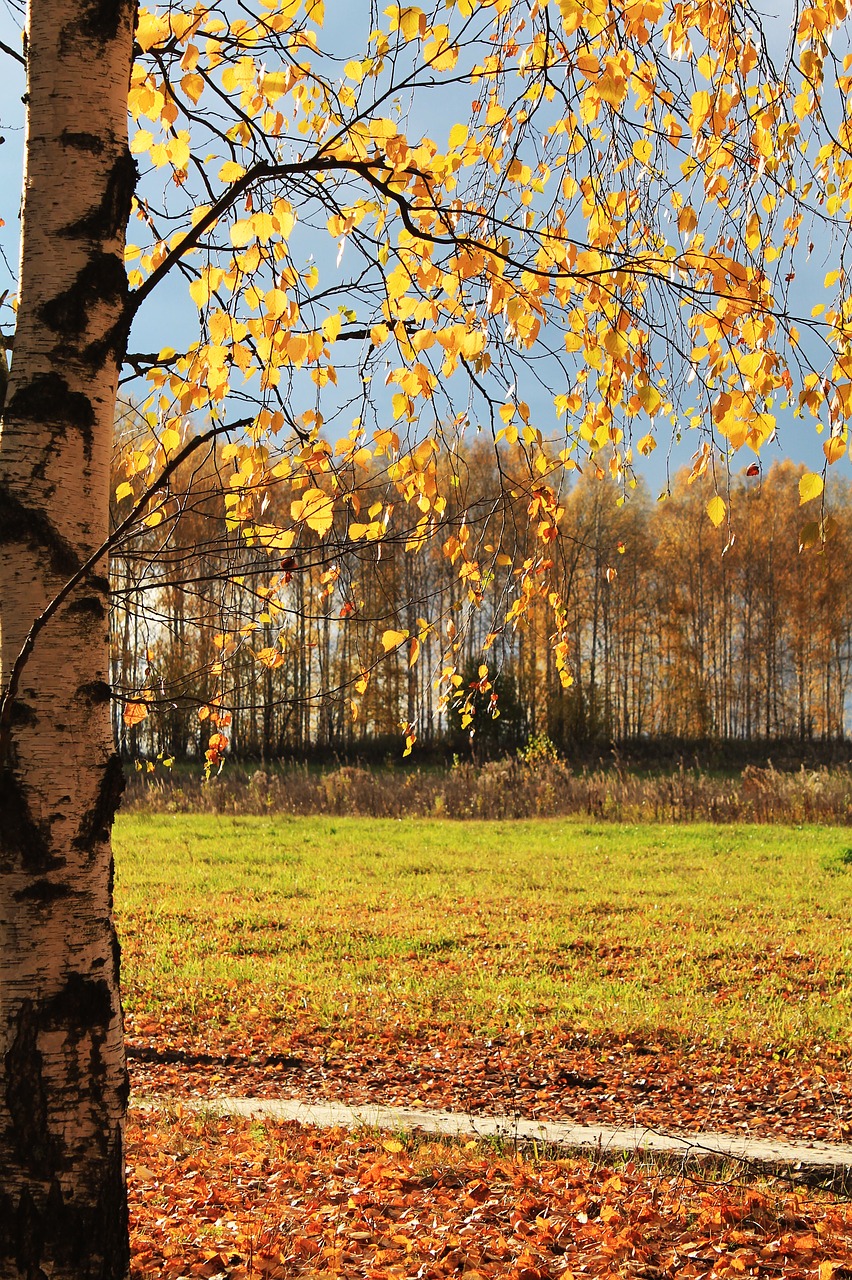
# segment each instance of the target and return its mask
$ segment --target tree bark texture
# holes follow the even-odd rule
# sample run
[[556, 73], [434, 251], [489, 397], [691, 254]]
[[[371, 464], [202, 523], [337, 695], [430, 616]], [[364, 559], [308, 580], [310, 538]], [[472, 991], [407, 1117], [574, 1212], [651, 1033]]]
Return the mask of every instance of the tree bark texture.
[[[118, 947], [112, 913], [111, 825], [123, 785], [110, 727], [108, 671], [108, 575], [106, 562], [84, 578], [38, 637], [21, 676], [0, 764], [0, 1277], [18, 1280], [121, 1280], [129, 1271], [123, 1137], [127, 1092], [118, 979]], [[4, 687], [33, 621], [107, 536], [109, 473], [119, 364], [126, 348], [127, 286], [122, 251], [136, 173], [127, 145], [126, 106], [136, 0], [31, 0], [28, 18], [28, 100], [20, 296], [12, 366], [0, 426], [0, 687]]]

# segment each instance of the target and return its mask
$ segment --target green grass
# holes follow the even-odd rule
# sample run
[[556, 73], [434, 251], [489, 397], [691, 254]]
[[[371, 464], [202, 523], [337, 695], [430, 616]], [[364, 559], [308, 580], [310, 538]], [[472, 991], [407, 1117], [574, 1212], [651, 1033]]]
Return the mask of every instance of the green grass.
[[780, 1048], [852, 1043], [852, 836], [838, 828], [600, 825], [564, 820], [467, 823], [328, 818], [240, 818], [160, 815], [124, 817], [116, 824], [116, 894], [124, 952], [125, 1002], [135, 1026], [151, 1021], [204, 1039], [210, 1032], [286, 1043], [295, 1025], [309, 1024], [351, 1034], [399, 1035], [426, 1026], [490, 1033], [508, 1026], [685, 1040], [769, 1043]]

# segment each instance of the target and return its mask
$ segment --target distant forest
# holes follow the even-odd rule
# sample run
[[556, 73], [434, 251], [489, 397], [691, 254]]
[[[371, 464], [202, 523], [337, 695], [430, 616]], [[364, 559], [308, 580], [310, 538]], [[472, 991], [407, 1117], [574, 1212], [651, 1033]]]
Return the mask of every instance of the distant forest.
[[[401, 724], [415, 726], [418, 752], [468, 751], [472, 742], [482, 757], [514, 751], [541, 733], [568, 756], [585, 745], [685, 740], [739, 743], [779, 741], [838, 742], [844, 739], [852, 669], [852, 487], [837, 480], [828, 485], [824, 500], [800, 507], [797, 480], [804, 470], [786, 462], [716, 483], [731, 512], [731, 524], [714, 529], [705, 510], [714, 489], [706, 476], [691, 485], [685, 472], [673, 479], [671, 495], [659, 502], [640, 484], [623, 499], [610, 481], [581, 474], [563, 496], [558, 538], [546, 550], [557, 569], [567, 610], [559, 637], [545, 599], [533, 600], [521, 625], [495, 630], [496, 601], [512, 602], [513, 567], [537, 551], [528, 511], [501, 493], [494, 449], [473, 446], [462, 459], [458, 507], [422, 546], [407, 549], [404, 535], [378, 544], [347, 542], [343, 527], [324, 541], [309, 533], [287, 554], [244, 545], [226, 525], [221, 474], [211, 461], [208, 488], [193, 478], [194, 501], [180, 503], [180, 516], [123, 548], [113, 558], [112, 644], [116, 739], [128, 756], [202, 757], [211, 727], [204, 721], [210, 705], [228, 714], [229, 754], [260, 761], [335, 753], [350, 758], [399, 754]], [[451, 562], [457, 539], [476, 545], [480, 562], [489, 566], [482, 602], [472, 602]], [[410, 641], [386, 652], [382, 637], [390, 627], [421, 639], [415, 663]], [[141, 695], [150, 714], [130, 727], [121, 716], [124, 701]], [[564, 644], [573, 683], [564, 688], [552, 654], [554, 639]], [[378, 476], [361, 495], [364, 507], [387, 500]], [[462, 727], [461, 698], [474, 718]]]

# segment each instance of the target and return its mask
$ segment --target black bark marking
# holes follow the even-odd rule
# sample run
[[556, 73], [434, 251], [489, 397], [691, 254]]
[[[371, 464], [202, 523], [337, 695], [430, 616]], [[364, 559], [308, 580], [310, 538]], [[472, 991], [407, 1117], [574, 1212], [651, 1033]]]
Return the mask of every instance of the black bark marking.
[[46, 906], [56, 901], [73, 896], [75, 892], [67, 884], [54, 882], [42, 878], [33, 882], [13, 895], [15, 901], [22, 902], [31, 902]]
[[68, 607], [68, 612], [74, 614], [87, 614], [99, 620], [105, 619], [107, 615], [107, 609], [102, 599], [91, 596], [83, 596], [72, 602]]
[[0, 768], [0, 854], [5, 855], [9, 867], [17, 866], [34, 875], [41, 875], [64, 866], [65, 860], [55, 856], [51, 853], [49, 824], [35, 822], [18, 781], [10, 767]]
[[66, 380], [55, 372], [36, 375], [27, 383], [17, 389], [5, 409], [5, 416], [39, 424], [67, 423], [82, 432], [91, 431], [95, 423], [94, 411], [89, 397], [82, 393], [71, 390]]
[[91, 574], [88, 578], [88, 583], [91, 589], [99, 592], [108, 598], [111, 590], [109, 579], [101, 575]]
[[37, 1177], [46, 1177], [50, 1173], [57, 1155], [55, 1142], [49, 1131], [46, 1094], [42, 1074], [43, 1059], [38, 1047], [39, 1015], [32, 1001], [28, 999], [21, 1004], [15, 1019], [15, 1034], [13, 1042], [4, 1059], [5, 1071], [5, 1098], [11, 1122], [13, 1147], [21, 1166]]
[[126, 784], [122, 765], [119, 755], [113, 752], [104, 766], [97, 797], [94, 805], [82, 818], [78, 833], [73, 842], [75, 848], [85, 851], [91, 852], [98, 843], [108, 840], [113, 822]]
[[29, 1189], [25, 1188], [16, 1206], [13, 1197], [9, 1195], [0, 1195], [0, 1258], [7, 1257], [15, 1259], [19, 1275], [26, 1280], [48, 1280], [40, 1266], [42, 1247], [41, 1219]]
[[13, 725], [32, 727], [38, 723], [38, 718], [34, 710], [28, 705], [20, 700], [16, 699], [12, 704], [11, 709], [10, 720]]
[[91, 1034], [103, 1036], [114, 1015], [113, 999], [109, 986], [104, 979], [92, 979], [78, 973], [71, 973], [62, 989], [41, 1003], [42, 1022], [46, 1029], [66, 1030], [70, 1038], [77, 1040]]
[[[47, 1280], [50, 1274], [73, 1274], [80, 1280], [125, 1280], [129, 1270], [128, 1216], [123, 1163], [124, 1156], [121, 1132], [117, 1127], [104, 1133], [104, 1175], [96, 1200], [87, 1204], [65, 1200], [58, 1178], [52, 1178], [46, 1195], [35, 1200], [28, 1185], [17, 1193], [4, 1187], [0, 1192], [0, 1273], [17, 1275], [23, 1280]], [[3, 1263], [14, 1263], [15, 1271]]]
[[[138, 168], [129, 150], [125, 147], [110, 169], [99, 203], [95, 205], [81, 218], [63, 228], [61, 234], [66, 237], [89, 237], [96, 241], [103, 242], [109, 241], [125, 228], [131, 212], [132, 198], [138, 179]], [[127, 286], [126, 274], [122, 261], [113, 254], [104, 254], [119, 265], [126, 290]]]
[[88, 1095], [96, 1113], [100, 1111], [112, 1079], [119, 1104], [126, 1107], [128, 1093], [126, 1069], [111, 1079], [103, 1054], [107, 1028], [115, 1007], [107, 982], [72, 973], [61, 991], [38, 1006], [26, 1000], [17, 1011], [14, 1042], [5, 1059], [5, 1094], [11, 1125], [0, 1134], [0, 1161], [4, 1175], [0, 1188], [0, 1275], [9, 1273], [8, 1261], [14, 1261], [18, 1269], [11, 1273], [29, 1280], [44, 1280], [56, 1272], [86, 1280], [125, 1280], [129, 1265], [122, 1129], [111, 1126], [105, 1116], [102, 1129], [93, 1135], [100, 1153], [100, 1172], [89, 1196], [86, 1186], [79, 1198], [65, 1199], [59, 1179], [70, 1170], [70, 1154], [59, 1135], [49, 1133], [48, 1104], [43, 1077], [43, 1061], [37, 1045], [39, 1030], [64, 1030], [72, 1051], [82, 1040], [90, 1040]]
[[92, 707], [109, 702], [112, 696], [111, 686], [106, 681], [94, 681], [78, 687], [76, 693], [78, 697], [86, 701]]
[[83, 132], [75, 132], [65, 129], [60, 136], [60, 142], [71, 147], [97, 155], [102, 154], [105, 148], [105, 144], [102, 138], [95, 134]]
[[[0, 544], [26, 544], [32, 548], [46, 552], [50, 569], [57, 576], [67, 580], [80, 568], [80, 560], [71, 546], [59, 533], [53, 524], [43, 512], [28, 507], [4, 485], [0, 484]], [[50, 379], [56, 375], [45, 375]]]
[[135, 13], [135, 0], [131, 4], [126, 0], [93, 0], [82, 14], [78, 29], [91, 38], [107, 43], [117, 37], [122, 20], [126, 17], [130, 20]]
[[[44, 324], [68, 343], [74, 344], [74, 340], [83, 334], [88, 326], [90, 314], [99, 304], [121, 304], [125, 301], [128, 289], [127, 278], [123, 263], [114, 252], [93, 252], [72, 285], [39, 308], [39, 317]], [[88, 224], [93, 220], [99, 223], [100, 211], [96, 209], [80, 223], [65, 229], [65, 234], [72, 236], [97, 236], [100, 227]], [[88, 406], [93, 421], [91, 406], [87, 397], [80, 396]]]
[[111, 1136], [109, 1175], [103, 1185], [98, 1205], [97, 1236], [100, 1253], [104, 1260], [103, 1280], [125, 1280], [130, 1268], [128, 1210], [125, 1177], [123, 1134], [120, 1128], [116, 1127]]

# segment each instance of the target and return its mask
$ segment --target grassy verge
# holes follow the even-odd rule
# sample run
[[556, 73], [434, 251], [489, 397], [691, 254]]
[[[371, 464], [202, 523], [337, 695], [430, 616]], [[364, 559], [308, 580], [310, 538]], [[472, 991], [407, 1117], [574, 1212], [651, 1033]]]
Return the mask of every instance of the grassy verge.
[[367, 1027], [393, 1037], [421, 1027], [468, 1028], [484, 1034], [548, 1028], [706, 1043], [733, 1042], [846, 1052], [851, 1043], [852, 855], [843, 829], [812, 827], [605, 825], [563, 820], [461, 823], [437, 820], [131, 815], [116, 824], [117, 899], [124, 952], [125, 999], [133, 1028], [172, 1027], [184, 1040], [261, 1038], [268, 1049], [286, 1046], [294, 1021], [305, 1022], [351, 1037]]
[[568, 816], [628, 822], [798, 823], [852, 824], [852, 769], [847, 766], [786, 771], [747, 765], [741, 772], [710, 772], [695, 767], [648, 772], [618, 767], [575, 770], [569, 763], [546, 754], [530, 758], [507, 758], [478, 766], [461, 762], [448, 769], [373, 769], [345, 766], [323, 770], [305, 765], [255, 771], [231, 762], [220, 777], [204, 784], [200, 769], [180, 767], [164, 775], [133, 772], [124, 801], [124, 812], [266, 815], [314, 815], [406, 818], [517, 819]]

